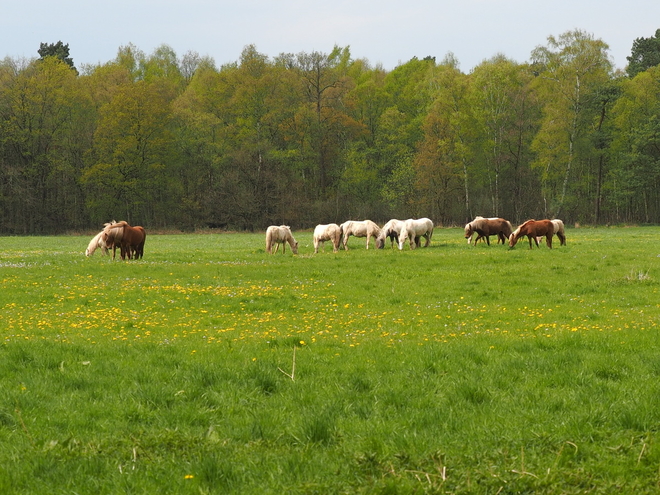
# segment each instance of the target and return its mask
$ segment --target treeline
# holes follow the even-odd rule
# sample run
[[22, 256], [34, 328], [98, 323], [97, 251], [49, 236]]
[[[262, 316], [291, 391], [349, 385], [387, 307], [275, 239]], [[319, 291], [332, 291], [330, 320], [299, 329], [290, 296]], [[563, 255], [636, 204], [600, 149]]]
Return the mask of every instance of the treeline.
[[614, 71], [604, 42], [578, 30], [548, 38], [547, 45], [534, 49], [528, 63], [520, 64], [498, 55], [465, 74], [450, 54], [441, 61], [414, 58], [390, 71], [352, 57], [348, 48], [335, 47], [330, 53], [283, 54], [271, 59], [248, 45], [237, 62], [217, 68], [212, 60], [190, 52], [180, 58], [166, 45], [147, 56], [133, 45], [120, 48], [115, 61], [76, 69], [64, 44], [51, 53], [42, 45], [39, 60], [4, 59], [0, 64], [0, 234], [34, 234], [93, 229], [114, 218], [150, 228], [199, 228], [262, 229], [271, 224], [288, 224], [299, 230], [323, 223], [369, 218], [382, 223], [389, 219], [428, 216], [438, 225], [462, 224], [476, 215], [502, 216], [516, 223], [531, 218], [561, 217], [566, 223], [660, 223], [660, 67], [652, 63], [657, 37], [635, 40], [627, 74]]

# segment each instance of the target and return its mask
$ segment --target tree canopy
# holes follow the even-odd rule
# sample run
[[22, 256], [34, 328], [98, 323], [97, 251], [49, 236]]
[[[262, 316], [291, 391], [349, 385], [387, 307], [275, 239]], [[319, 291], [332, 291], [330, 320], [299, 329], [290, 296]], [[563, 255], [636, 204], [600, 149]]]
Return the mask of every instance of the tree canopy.
[[217, 67], [213, 60], [190, 51], [181, 57], [165, 44], [148, 55], [132, 44], [118, 48], [116, 59], [76, 72], [65, 43], [42, 44], [39, 59], [24, 62], [7, 58], [0, 64], [0, 234], [29, 234], [94, 229], [115, 218], [150, 227], [191, 229], [213, 227], [256, 229], [283, 222], [299, 229], [359, 217], [383, 223], [391, 218], [430, 217], [439, 225], [462, 225], [476, 215], [505, 217], [513, 222], [559, 215], [566, 223], [660, 222], [660, 71], [652, 56], [658, 32], [650, 43], [635, 43], [632, 57], [644, 63], [626, 77], [612, 68], [606, 43], [578, 29], [547, 38], [547, 43], [531, 51], [529, 62], [519, 63], [500, 55], [484, 61], [469, 73], [461, 72], [455, 56], [414, 58], [389, 71], [352, 56], [349, 47], [334, 46], [329, 52], [284, 53], [272, 59], [248, 44], [235, 62]]

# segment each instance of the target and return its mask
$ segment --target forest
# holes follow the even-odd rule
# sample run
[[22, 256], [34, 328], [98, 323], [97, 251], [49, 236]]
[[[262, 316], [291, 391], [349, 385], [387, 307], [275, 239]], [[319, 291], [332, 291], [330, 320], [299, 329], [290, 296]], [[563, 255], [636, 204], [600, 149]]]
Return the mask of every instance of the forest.
[[461, 225], [478, 215], [505, 217], [515, 224], [530, 218], [562, 218], [567, 225], [660, 224], [660, 29], [652, 37], [633, 40], [626, 70], [614, 70], [605, 42], [580, 29], [547, 38], [547, 43], [533, 49], [526, 63], [513, 62], [504, 55], [493, 56], [465, 74], [451, 52], [438, 62], [434, 57], [413, 58], [389, 71], [351, 56], [350, 47], [334, 46], [329, 53], [307, 52], [269, 57], [246, 45], [237, 61], [217, 67], [214, 60], [191, 51], [180, 56], [164, 44], [148, 55], [132, 44], [120, 47], [114, 61], [76, 68], [67, 45], [42, 43], [34, 60], [6, 58], [0, 62], [0, 235], [36, 235], [95, 230], [114, 218], [149, 228], [191, 231], [202, 229], [261, 230], [272, 224], [288, 224], [294, 229], [308, 229], [317, 224], [369, 218], [381, 224], [392, 218], [429, 217], [439, 226]]

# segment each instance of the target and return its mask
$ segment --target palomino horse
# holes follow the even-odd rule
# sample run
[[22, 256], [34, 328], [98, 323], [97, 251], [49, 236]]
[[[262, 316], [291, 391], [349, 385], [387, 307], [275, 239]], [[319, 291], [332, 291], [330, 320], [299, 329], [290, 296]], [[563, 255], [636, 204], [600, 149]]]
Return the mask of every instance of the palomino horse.
[[424, 247], [427, 247], [430, 243], [434, 227], [433, 222], [427, 218], [422, 218], [420, 219], [409, 219], [405, 221], [399, 236], [399, 250], [402, 250], [405, 243], [409, 238], [410, 249], [421, 246], [421, 237], [425, 237], [426, 241]]
[[352, 235], [356, 237], [366, 237], [366, 249], [369, 249], [369, 244], [371, 237], [375, 238], [376, 249], [380, 247], [378, 237], [381, 232], [380, 228], [377, 224], [370, 220], [365, 220], [363, 221], [348, 221], [341, 224], [340, 227], [344, 249], [348, 250], [347, 246], [348, 238]]
[[399, 236], [405, 222], [400, 220], [395, 219], [391, 219], [384, 225], [378, 238], [377, 239], [377, 245], [380, 244], [379, 247], [383, 249], [385, 242], [385, 238], [390, 238], [391, 244], [392, 249], [396, 242], [398, 245]]
[[538, 238], [546, 237], [546, 243], [549, 248], [552, 248], [552, 237], [554, 233], [554, 227], [551, 220], [543, 220], [537, 221], [532, 219], [527, 221], [522, 224], [514, 231], [509, 239], [509, 246], [514, 247], [520, 237], [527, 236], [529, 240], [530, 249], [532, 249], [532, 240], [539, 246]]
[[116, 247], [120, 247], [120, 255], [122, 260], [129, 259], [139, 259], [143, 257], [144, 246], [146, 239], [146, 233], [144, 228], [140, 226], [131, 227], [126, 221], [123, 221], [112, 224], [107, 224], [103, 232], [103, 239], [107, 247], [113, 249], [113, 260], [115, 259]]
[[[105, 242], [103, 238], [104, 230], [102, 230], [91, 240], [85, 252], [86, 257], [92, 256], [97, 248], [101, 248], [103, 255], [108, 255], [108, 247]], [[112, 220], [112, 221], [104, 224], [104, 229], [109, 226], [109, 225], [116, 224], [116, 220]]]
[[473, 221], [466, 224], [465, 227], [465, 238], [468, 239], [468, 244], [472, 243], [473, 233], [477, 232], [477, 237], [475, 241], [475, 246], [479, 239], [485, 238], [488, 245], [490, 246], [489, 235], [498, 235], [498, 243], [502, 242], [503, 245], [509, 238], [513, 230], [510, 222], [504, 219], [495, 217], [493, 218], [485, 218], [478, 215]]
[[341, 241], [341, 231], [339, 226], [334, 223], [324, 225], [316, 225], [313, 235], [314, 251], [317, 254], [319, 245], [320, 243], [324, 253], [324, 245], [325, 241], [332, 241], [333, 247], [333, 252], [338, 252]]
[[[285, 252], [287, 241], [290, 246], [293, 254], [298, 254], [298, 243], [293, 236], [290, 227], [285, 225], [279, 226], [268, 226], [266, 233], [266, 253], [273, 254], [277, 252], [281, 243], [283, 250], [283, 255]], [[275, 244], [275, 251], [272, 250], [273, 244]]]
[[[554, 232], [560, 240], [560, 245], [566, 245], [566, 239], [563, 220], [558, 219], [551, 220], [553, 224]], [[538, 244], [541, 240], [542, 236], [536, 238]]]
[[85, 252], [86, 257], [92, 256], [97, 248], [101, 248], [103, 256], [108, 254], [108, 250], [106, 245], [102, 238], [104, 233], [105, 232], [101, 231], [91, 240]]

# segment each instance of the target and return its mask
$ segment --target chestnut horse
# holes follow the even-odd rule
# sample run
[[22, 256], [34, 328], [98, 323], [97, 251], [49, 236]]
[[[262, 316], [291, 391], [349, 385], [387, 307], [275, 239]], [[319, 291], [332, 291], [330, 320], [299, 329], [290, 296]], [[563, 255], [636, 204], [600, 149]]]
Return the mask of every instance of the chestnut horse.
[[316, 225], [313, 235], [314, 252], [318, 253], [319, 244], [321, 244], [322, 250], [324, 253], [324, 245], [325, 241], [332, 241], [333, 247], [333, 252], [338, 252], [341, 239], [341, 231], [339, 226], [334, 223], [324, 225]]
[[369, 244], [371, 237], [374, 237], [376, 248], [380, 248], [381, 244], [379, 240], [379, 236], [381, 233], [381, 229], [377, 224], [370, 220], [366, 220], [362, 221], [348, 221], [341, 224], [340, 228], [344, 250], [348, 250], [347, 244], [348, 238], [352, 235], [356, 237], [366, 237], [366, 249], [369, 249]]
[[[552, 221], [554, 229], [554, 234], [556, 234], [560, 241], [560, 245], [566, 245], [566, 239], [564, 225], [563, 221], [559, 219], [553, 219]], [[542, 237], [538, 237], [536, 242], [540, 242]]]
[[112, 224], [107, 224], [103, 232], [103, 239], [107, 247], [113, 249], [113, 260], [115, 259], [116, 247], [120, 247], [120, 255], [122, 260], [134, 258], [139, 259], [143, 257], [143, 253], [146, 236], [144, 228], [140, 226], [133, 227], [124, 221]]
[[[286, 243], [288, 242], [294, 255], [298, 253], [298, 243], [292, 235], [290, 227], [285, 225], [279, 226], [268, 226], [266, 233], [266, 253], [273, 254], [277, 252], [281, 243], [283, 247], [283, 254], [285, 253], [286, 247]], [[275, 244], [275, 251], [272, 250], [273, 244]]]
[[382, 248], [384, 247], [386, 238], [389, 238], [391, 242], [391, 247], [393, 248], [395, 243], [398, 244], [399, 236], [405, 222], [397, 219], [391, 219], [384, 225], [377, 239], [377, 247]]
[[546, 237], [546, 243], [549, 248], [552, 248], [552, 237], [554, 233], [554, 227], [552, 221], [547, 219], [538, 221], [532, 219], [525, 222], [518, 227], [511, 235], [509, 242], [509, 246], [512, 247], [517, 243], [518, 239], [524, 236], [527, 236], [529, 240], [530, 249], [532, 249], [532, 240], [539, 246], [537, 238]]
[[503, 245], [509, 238], [513, 230], [510, 222], [502, 218], [486, 218], [478, 216], [472, 221], [465, 225], [465, 238], [468, 239], [468, 244], [470, 244], [474, 233], [477, 232], [477, 237], [474, 244], [476, 244], [480, 239], [485, 238], [488, 245], [490, 246], [489, 235], [498, 235], [498, 243], [502, 242]]

